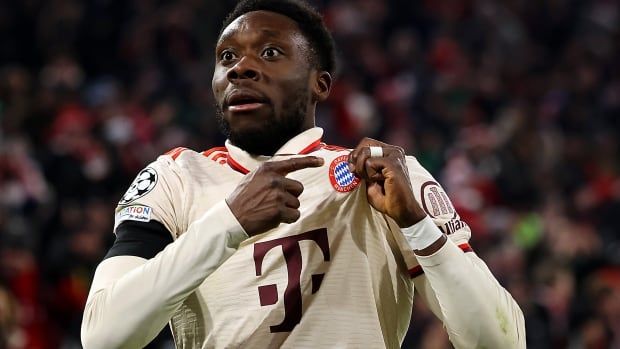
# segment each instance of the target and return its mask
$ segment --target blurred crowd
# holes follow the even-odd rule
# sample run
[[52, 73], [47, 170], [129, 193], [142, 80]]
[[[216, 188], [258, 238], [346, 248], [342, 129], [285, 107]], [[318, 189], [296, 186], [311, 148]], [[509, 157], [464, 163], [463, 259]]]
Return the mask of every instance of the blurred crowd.
[[[325, 142], [352, 147], [364, 135], [402, 146], [443, 183], [464, 220], [473, 228], [472, 246], [521, 305], [526, 318], [528, 348], [620, 348], [620, 221], [620, 153], [620, 2], [616, 0], [505, 0], [326, 0], [310, 2], [321, 10], [338, 43], [340, 71], [329, 101], [317, 109], [317, 124], [325, 129]], [[111, 243], [114, 207], [138, 171], [161, 154], [179, 145], [201, 151], [224, 143], [215, 123], [211, 82], [214, 43], [225, 14], [234, 6], [234, 1], [164, 0], [25, 0], [0, 2], [0, 348], [79, 348], [79, 324], [93, 271]], [[425, 307], [417, 303], [404, 348], [450, 348], [445, 332]], [[170, 347], [169, 337], [164, 333], [152, 347]]]

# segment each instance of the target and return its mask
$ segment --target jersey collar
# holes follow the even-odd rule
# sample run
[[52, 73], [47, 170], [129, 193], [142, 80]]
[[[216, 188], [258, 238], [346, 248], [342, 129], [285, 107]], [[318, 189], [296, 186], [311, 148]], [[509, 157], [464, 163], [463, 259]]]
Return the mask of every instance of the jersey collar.
[[[303, 132], [291, 139], [280, 148], [275, 155], [293, 155], [297, 154], [301, 155], [309, 153], [320, 146], [323, 133], [323, 129], [318, 127], [314, 127]], [[260, 166], [264, 162], [272, 158], [271, 156], [255, 156], [250, 154], [238, 147], [234, 145], [227, 139], [225, 145], [228, 152], [227, 162], [230, 167], [240, 172], [245, 174], [254, 170]]]

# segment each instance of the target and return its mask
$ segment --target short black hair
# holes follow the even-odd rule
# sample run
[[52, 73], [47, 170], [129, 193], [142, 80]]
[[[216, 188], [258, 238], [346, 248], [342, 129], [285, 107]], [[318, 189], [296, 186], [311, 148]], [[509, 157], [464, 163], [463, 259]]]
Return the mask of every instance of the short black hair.
[[224, 21], [218, 37], [221, 37], [223, 30], [237, 18], [247, 13], [255, 11], [267, 11], [277, 13], [285, 16], [296, 22], [302, 33], [308, 41], [313, 55], [311, 63], [321, 70], [326, 71], [333, 75], [336, 73], [336, 67], [335, 46], [333, 37], [325, 25], [322, 17], [318, 11], [305, 2], [300, 0], [241, 0], [237, 4], [233, 11], [228, 14]]

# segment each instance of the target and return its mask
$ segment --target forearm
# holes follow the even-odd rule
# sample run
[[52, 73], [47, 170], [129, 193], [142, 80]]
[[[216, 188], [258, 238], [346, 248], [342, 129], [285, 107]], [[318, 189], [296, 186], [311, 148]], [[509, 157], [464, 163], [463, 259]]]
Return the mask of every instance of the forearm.
[[442, 321], [448, 332], [451, 341], [456, 348], [525, 348], [525, 333], [523, 316], [519, 307], [511, 296], [495, 279], [482, 260], [473, 253], [465, 253], [449, 240], [431, 256], [418, 256], [418, 260], [424, 271], [424, 276], [420, 276], [416, 282], [416, 289]]
[[85, 348], [129, 348], [142, 347], [149, 343], [165, 325], [182, 302], [189, 295], [220, 265], [235, 252], [240, 243], [246, 236], [224, 201], [206, 213], [189, 227], [188, 231], [150, 260], [134, 257], [123, 256], [110, 258], [101, 263], [97, 270], [87, 303], [82, 324], [82, 340]]

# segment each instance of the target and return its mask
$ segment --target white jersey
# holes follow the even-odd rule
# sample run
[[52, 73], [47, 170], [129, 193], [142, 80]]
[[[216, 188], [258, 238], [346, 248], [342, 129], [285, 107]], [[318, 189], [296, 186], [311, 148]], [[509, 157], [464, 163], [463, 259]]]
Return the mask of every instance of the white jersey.
[[[273, 158], [255, 157], [228, 143], [223, 147], [200, 153], [180, 148], [163, 155], [141, 172], [117, 208], [115, 226], [126, 220], [159, 221], [169, 230], [175, 240], [182, 236], [189, 226], [213, 206], [227, 198], [247, 173], [254, 170], [263, 162], [307, 154], [325, 158], [323, 167], [305, 169], [291, 173], [287, 177], [301, 182], [305, 189], [299, 198], [301, 218], [293, 224], [281, 224], [276, 228], [242, 241], [236, 252], [222, 264], [186, 299], [172, 317], [170, 324], [177, 348], [398, 348], [406, 333], [411, 315], [415, 278], [422, 270], [395, 223], [368, 205], [364, 183], [350, 173], [347, 167], [348, 150], [321, 144], [322, 130], [315, 127], [292, 139]], [[442, 188], [414, 158], [408, 157], [407, 162], [416, 198], [438, 226], [464, 250], [469, 250], [469, 228], [459, 218]]]

